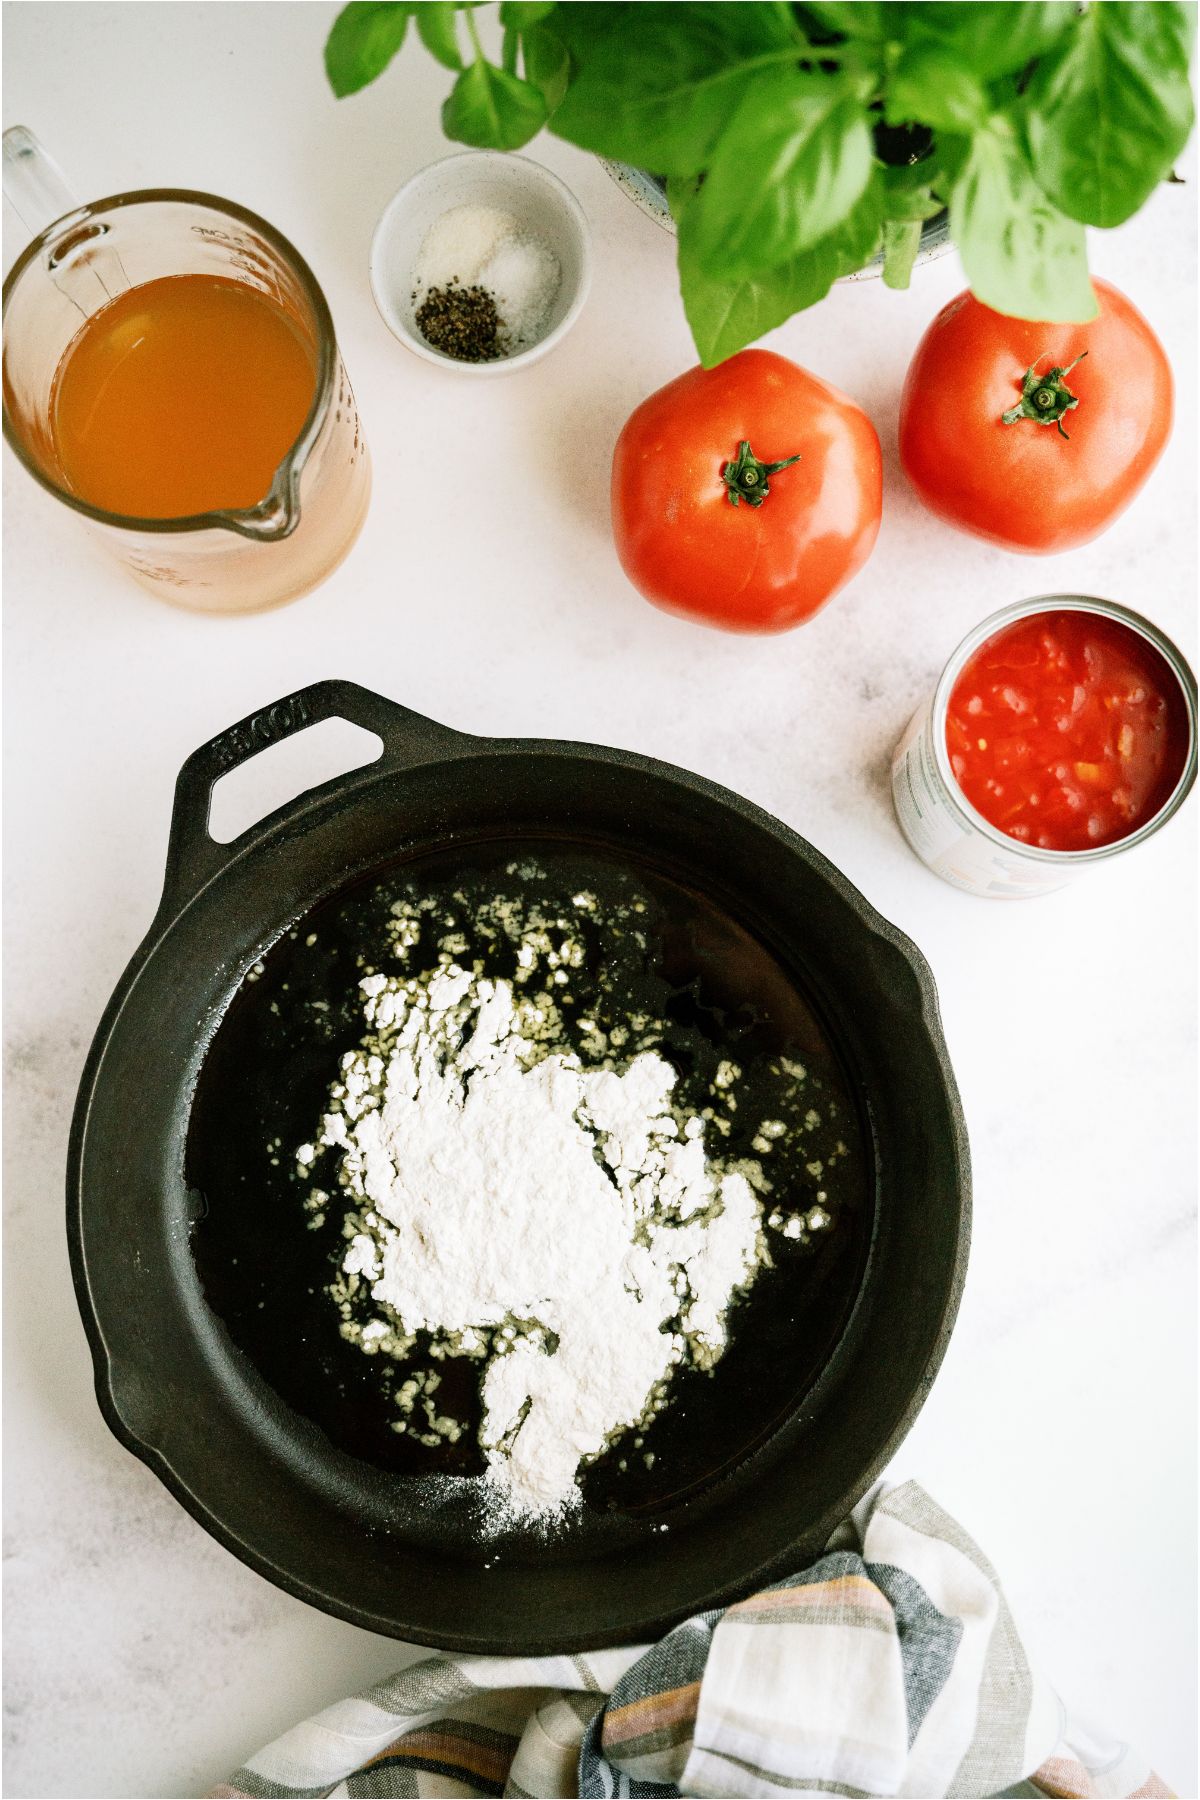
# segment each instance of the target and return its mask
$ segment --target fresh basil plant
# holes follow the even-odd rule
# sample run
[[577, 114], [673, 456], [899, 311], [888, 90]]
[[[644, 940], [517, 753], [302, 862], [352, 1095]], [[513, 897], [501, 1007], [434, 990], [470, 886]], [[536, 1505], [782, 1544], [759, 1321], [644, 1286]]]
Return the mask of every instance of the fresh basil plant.
[[516, 150], [545, 126], [572, 144], [664, 177], [675, 222], [683, 302], [701, 360], [711, 367], [826, 294], [837, 277], [860, 268], [882, 249], [886, 284], [906, 287], [925, 220], [945, 211], [974, 294], [999, 312], [1046, 321], [1084, 321], [1097, 313], [1087, 269], [1084, 226], [1112, 227], [1131, 217], [1172, 169], [1194, 123], [1189, 68], [1196, 6], [1167, 0], [1008, 0], [849, 0], [598, 3], [501, 3], [501, 63], [484, 55], [472, 6], [441, 0], [356, 0], [339, 13], [326, 44], [326, 69], [335, 94], [348, 96], [376, 78], [401, 47], [411, 18], [425, 47], [456, 76], [441, 116], [448, 137], [473, 146]]

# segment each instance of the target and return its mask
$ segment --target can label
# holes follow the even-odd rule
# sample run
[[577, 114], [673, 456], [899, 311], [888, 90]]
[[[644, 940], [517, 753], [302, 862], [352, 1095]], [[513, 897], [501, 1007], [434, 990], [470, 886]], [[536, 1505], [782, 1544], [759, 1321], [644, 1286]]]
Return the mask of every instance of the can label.
[[1052, 865], [1025, 857], [1015, 845], [1011, 853], [995, 843], [960, 807], [937, 768], [933, 746], [933, 700], [919, 707], [894, 753], [892, 769], [893, 801], [899, 824], [911, 848], [934, 873], [961, 890], [985, 897], [1015, 899], [1048, 893], [1066, 886], [1076, 872], [1071, 866]]

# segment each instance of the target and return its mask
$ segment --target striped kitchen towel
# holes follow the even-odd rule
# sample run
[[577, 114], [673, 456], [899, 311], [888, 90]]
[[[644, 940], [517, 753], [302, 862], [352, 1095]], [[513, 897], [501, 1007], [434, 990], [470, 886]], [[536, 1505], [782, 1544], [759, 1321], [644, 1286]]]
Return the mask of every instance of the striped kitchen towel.
[[431, 1656], [291, 1730], [248, 1761], [215, 1795], [230, 1800], [253, 1796], [770, 1796], [1168, 1796], [1171, 1792], [1128, 1745], [1079, 1724], [1029, 1664], [994, 1570], [968, 1535], [913, 1482], [868, 1494], [813, 1565], [733, 1606], [690, 1618], [658, 1643], [577, 1656], [515, 1659]]

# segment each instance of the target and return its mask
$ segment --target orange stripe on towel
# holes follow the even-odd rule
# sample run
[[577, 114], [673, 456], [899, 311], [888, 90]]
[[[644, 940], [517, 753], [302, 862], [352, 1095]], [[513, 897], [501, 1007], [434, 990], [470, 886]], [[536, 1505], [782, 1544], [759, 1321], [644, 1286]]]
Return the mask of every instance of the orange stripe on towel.
[[699, 1681], [685, 1686], [649, 1695], [606, 1713], [603, 1733], [605, 1743], [623, 1742], [635, 1737], [643, 1736], [695, 1717], [700, 1687]]
[[[1093, 1800], [1096, 1790], [1086, 1767], [1074, 1757], [1050, 1757], [1029, 1777], [1030, 1783], [1055, 1800]], [[1131, 1791], [1130, 1800], [1177, 1800], [1174, 1793], [1153, 1770], [1142, 1785]]]
[[512, 1763], [515, 1747], [505, 1748], [483, 1745], [454, 1733], [425, 1729], [406, 1733], [362, 1766], [367, 1769], [384, 1760], [409, 1757], [441, 1762], [466, 1771], [491, 1782], [503, 1784]]
[[852, 1600], [856, 1606], [863, 1606], [891, 1614], [892, 1608], [886, 1597], [868, 1578], [858, 1575], [845, 1575], [818, 1583], [788, 1588], [776, 1588], [765, 1590], [728, 1609], [730, 1613], [748, 1614], [758, 1611], [776, 1611], [789, 1607], [802, 1608], [828, 1606], [831, 1602]]
[[1093, 1800], [1096, 1793], [1087, 1768], [1075, 1758], [1051, 1756], [1029, 1777], [1030, 1783], [1055, 1800]]

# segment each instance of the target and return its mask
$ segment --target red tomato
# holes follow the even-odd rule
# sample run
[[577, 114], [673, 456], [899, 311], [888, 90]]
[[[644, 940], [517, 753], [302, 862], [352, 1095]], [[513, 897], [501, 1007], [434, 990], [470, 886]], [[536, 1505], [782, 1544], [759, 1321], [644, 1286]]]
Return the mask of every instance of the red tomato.
[[1000, 315], [965, 292], [941, 310], [922, 339], [904, 382], [898, 441], [904, 470], [924, 504], [952, 525], [1018, 552], [1053, 553], [1090, 541], [1109, 526], [1140, 490], [1165, 446], [1172, 424], [1173, 384], [1165, 352], [1147, 322], [1124, 296], [1104, 281], [1095, 280], [1099, 316], [1086, 324], [1041, 324]]
[[612, 519], [617, 552], [629, 580], [655, 605], [729, 629], [756, 632], [781, 631], [808, 619], [863, 566], [873, 548], [880, 524], [882, 475], [880, 443], [871, 422], [852, 400], [778, 354], [751, 348], [710, 369], [695, 368], [648, 397], [631, 415], [617, 441], [612, 470]]

